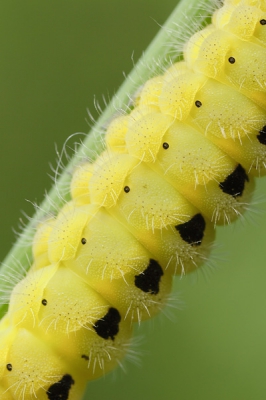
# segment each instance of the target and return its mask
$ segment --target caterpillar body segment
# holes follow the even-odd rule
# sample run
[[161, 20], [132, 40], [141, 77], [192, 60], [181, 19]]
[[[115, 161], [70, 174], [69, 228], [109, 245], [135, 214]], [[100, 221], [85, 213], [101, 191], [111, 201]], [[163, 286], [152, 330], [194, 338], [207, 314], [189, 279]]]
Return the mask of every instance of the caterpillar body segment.
[[116, 148], [116, 151], [122, 153], [126, 152], [125, 146], [124, 137], [127, 132], [128, 126], [128, 117], [126, 116], [120, 116], [116, 118], [115, 118], [109, 125], [107, 129], [109, 133], [105, 135], [106, 146], [110, 148]]
[[228, 1], [223, 7], [215, 12], [212, 19], [214, 26], [219, 29], [229, 32], [244, 40], [256, 43], [261, 46], [265, 47], [266, 41], [265, 31], [263, 28], [264, 24], [264, 20], [266, 17], [266, 6], [264, 1], [251, 2], [247, 1], [244, 5], [242, 1]]
[[[2, 381], [5, 388], [9, 388], [4, 393], [8, 399], [21, 399], [28, 398], [49, 399], [68, 398], [70, 390], [73, 398], [80, 398], [84, 389], [84, 382], [69, 364], [68, 367], [62, 358], [53, 348], [46, 338], [45, 342], [41, 336], [25, 329], [17, 329], [15, 337], [10, 344], [6, 366]], [[12, 364], [12, 359], [16, 360], [15, 364]], [[67, 369], [70, 373], [64, 373]]]
[[39, 311], [43, 297], [43, 291], [58, 269], [58, 265], [52, 264], [31, 273], [28, 273], [25, 278], [20, 281], [14, 288], [11, 295], [9, 307], [9, 312], [12, 323], [16, 326], [21, 324], [33, 327], [37, 324], [37, 315]]
[[81, 164], [75, 170], [72, 177], [71, 183], [71, 187], [70, 187], [72, 198], [76, 198], [76, 205], [87, 204], [91, 202], [90, 198], [90, 194], [88, 188], [88, 183], [90, 182], [93, 172], [94, 167], [91, 163], [85, 162]]
[[184, 61], [174, 63], [165, 71], [147, 81], [137, 92], [131, 112], [115, 117], [106, 129], [105, 150], [93, 163], [84, 160], [74, 169], [70, 189], [71, 199], [56, 216], [50, 216], [39, 224], [32, 244], [33, 262], [28, 274], [12, 289], [8, 312], [0, 322], [0, 397], [5, 400], [77, 400], [81, 399], [87, 381], [100, 377], [120, 364], [128, 350], [134, 324], [150, 318], [159, 312], [167, 304], [174, 275], [184, 275], [198, 269], [209, 257], [217, 224], [227, 224], [243, 214], [248, 207], [254, 187], [254, 176], [265, 175], [266, 157], [266, 95], [264, 62], [266, 53], [266, 4], [264, 0], [225, 0], [223, 7], [215, 11], [211, 25], [193, 35], [184, 48]]

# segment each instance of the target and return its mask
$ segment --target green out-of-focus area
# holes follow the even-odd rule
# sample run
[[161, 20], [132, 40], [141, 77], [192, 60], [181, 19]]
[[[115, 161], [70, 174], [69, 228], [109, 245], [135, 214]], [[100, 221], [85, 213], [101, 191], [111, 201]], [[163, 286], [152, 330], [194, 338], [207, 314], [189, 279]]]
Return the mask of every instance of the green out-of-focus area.
[[[95, 97], [103, 106], [102, 95], [110, 99], [123, 80], [123, 71], [128, 74], [133, 64], [131, 57], [136, 61], [175, 6], [176, 1], [128, 0], [44, 0], [10, 0], [0, 2], [0, 88], [1, 98], [0, 164], [1, 260], [7, 254], [15, 238], [12, 228], [17, 229], [20, 218], [26, 220], [21, 210], [32, 216], [33, 206], [24, 199], [40, 203], [45, 190], [51, 186], [49, 161], [55, 166], [55, 143], [61, 149], [68, 136], [75, 132], [87, 132], [89, 127], [86, 121], [88, 108], [97, 117], [93, 102]], [[125, 363], [126, 373], [120, 370], [98, 381], [89, 384], [86, 399], [91, 400], [107, 399], [112, 400], [264, 400], [266, 396], [266, 275], [265, 255], [266, 215], [265, 198], [266, 182], [261, 181], [256, 203], [250, 208], [254, 211], [236, 225], [219, 230], [213, 257], [209, 264], [190, 277], [175, 280], [175, 289], [170, 302], [177, 308], [168, 308], [166, 313], [136, 329], [137, 340], [134, 347], [140, 366], [129, 362]]]

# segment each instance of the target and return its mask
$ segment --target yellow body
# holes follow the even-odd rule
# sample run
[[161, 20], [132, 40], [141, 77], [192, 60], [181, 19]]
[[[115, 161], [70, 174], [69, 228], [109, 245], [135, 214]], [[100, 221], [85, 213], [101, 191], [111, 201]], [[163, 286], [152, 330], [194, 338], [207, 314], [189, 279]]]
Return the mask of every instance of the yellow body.
[[128, 348], [134, 323], [150, 318], [163, 308], [170, 293], [173, 275], [182, 275], [197, 269], [208, 257], [215, 234], [215, 225], [231, 222], [246, 210], [253, 188], [253, 176], [265, 174], [266, 156], [266, 4], [264, 0], [226, 0], [224, 6], [214, 13], [211, 25], [192, 36], [184, 48], [184, 61], [174, 64], [162, 74], [151, 79], [138, 91], [133, 109], [128, 115], [117, 116], [106, 129], [106, 150], [92, 164], [84, 160], [74, 171], [70, 190], [72, 200], [64, 206], [58, 215], [45, 220], [38, 226], [33, 243], [33, 263], [27, 275], [13, 288], [7, 313], [0, 323], [0, 397], [4, 400], [30, 400], [34, 398], [45, 400], [79, 400], [88, 381], [99, 377], [114, 368], [124, 356]]

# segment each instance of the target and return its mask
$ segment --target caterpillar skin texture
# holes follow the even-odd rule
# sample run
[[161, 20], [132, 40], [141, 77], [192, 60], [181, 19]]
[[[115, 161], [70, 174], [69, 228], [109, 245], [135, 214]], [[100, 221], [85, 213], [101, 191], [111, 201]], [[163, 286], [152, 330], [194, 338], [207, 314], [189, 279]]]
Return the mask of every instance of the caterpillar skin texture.
[[163, 308], [171, 291], [173, 276], [191, 273], [207, 260], [215, 237], [215, 225], [230, 223], [243, 213], [248, 206], [254, 187], [254, 177], [265, 174], [266, 144], [266, 76], [264, 64], [266, 57], [266, 2], [261, 0], [228, 0], [213, 16], [211, 25], [192, 36], [184, 48], [184, 61], [174, 64], [161, 75], [150, 79], [137, 93], [131, 114], [118, 116], [111, 122], [106, 131], [106, 149], [93, 164], [85, 161], [74, 170], [71, 185], [71, 201], [65, 205], [58, 215], [39, 224], [33, 243], [33, 263], [27, 275], [12, 290], [8, 312], [0, 322], [0, 399], [80, 400], [87, 382], [101, 376], [119, 365], [129, 347], [133, 324], [152, 317]]

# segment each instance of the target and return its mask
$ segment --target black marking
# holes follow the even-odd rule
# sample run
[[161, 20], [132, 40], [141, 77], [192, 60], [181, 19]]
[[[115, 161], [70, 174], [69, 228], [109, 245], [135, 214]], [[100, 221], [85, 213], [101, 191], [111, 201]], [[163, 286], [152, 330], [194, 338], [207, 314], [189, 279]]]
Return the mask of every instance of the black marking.
[[135, 277], [135, 286], [144, 292], [152, 294], [158, 294], [159, 292], [159, 285], [161, 277], [162, 275], [163, 277], [163, 272], [162, 268], [156, 260], [152, 259], [150, 259], [148, 267], [140, 274], [136, 276]]
[[203, 217], [199, 212], [198, 214], [194, 215], [190, 220], [182, 224], [176, 225], [175, 227], [176, 229], [179, 233], [182, 239], [189, 244], [194, 245], [200, 245], [204, 236], [204, 232], [206, 227], [206, 223]]
[[259, 135], [257, 135], [257, 137], [258, 139], [261, 144], [266, 145], [266, 126], [265, 126], [259, 131]]
[[41, 301], [42, 305], [46, 306], [48, 302], [46, 299], [42, 299], [42, 303]]
[[202, 102], [198, 100], [196, 100], [195, 103], [196, 107], [200, 108], [202, 106]]
[[234, 64], [236, 60], [235, 59], [234, 57], [229, 57], [228, 60], [230, 64]]
[[166, 142], [164, 142], [163, 145], [163, 147], [165, 150], [169, 148], [169, 144]]
[[68, 400], [69, 398], [69, 392], [71, 388], [71, 386], [75, 383], [71, 375], [67, 374], [62, 377], [62, 379], [55, 383], [50, 386], [46, 393], [48, 397], [49, 400]]
[[260, 22], [261, 25], [266, 25], [266, 20], [265, 19], [261, 19]]
[[86, 238], [82, 238], [81, 241], [81, 242], [84, 246], [87, 242]]
[[242, 196], [245, 186], [245, 182], [249, 181], [248, 175], [246, 173], [245, 169], [239, 164], [233, 172], [229, 175], [227, 177], [224, 181], [219, 184], [219, 186], [223, 192], [230, 195], [234, 197]]
[[83, 354], [82, 356], [81, 354], [81, 358], [82, 358], [88, 361], [89, 360], [89, 356]]
[[125, 186], [124, 188], [124, 192], [127, 193], [131, 192], [130, 191], [130, 190], [129, 186]]
[[11, 363], [8, 363], [6, 366], [6, 367], [8, 371], [12, 371], [12, 367], [13, 368]]
[[110, 307], [106, 315], [102, 318], [97, 321], [93, 327], [98, 335], [104, 339], [108, 340], [110, 337], [113, 341], [114, 340], [119, 331], [119, 324], [121, 320], [121, 316], [116, 308]]

